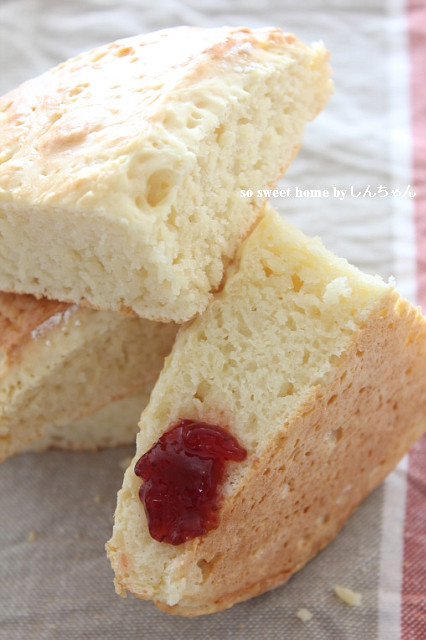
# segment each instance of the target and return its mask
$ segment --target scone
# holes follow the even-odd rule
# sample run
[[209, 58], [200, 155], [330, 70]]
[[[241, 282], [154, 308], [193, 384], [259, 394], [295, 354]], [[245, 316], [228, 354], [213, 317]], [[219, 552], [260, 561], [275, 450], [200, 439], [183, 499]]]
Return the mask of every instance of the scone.
[[[112, 401], [128, 395], [137, 390], [146, 394], [162, 368], [165, 356], [171, 349], [177, 330], [173, 323], [163, 324], [110, 312], [102, 312], [54, 301], [36, 299], [32, 296], [0, 293], [0, 352], [3, 356], [0, 367], [0, 460], [25, 448], [33, 441], [47, 434], [50, 428], [56, 431], [60, 427], [84, 417]], [[73, 436], [68, 434], [64, 436], [64, 442], [72, 440]], [[144, 403], [142, 396], [141, 409]]]
[[305, 125], [321, 110], [332, 92], [328, 53], [320, 43], [309, 47], [279, 29], [211, 28], [180, 27], [118, 41], [77, 56], [4, 96], [0, 101], [0, 289], [79, 304], [84, 301], [94, 308], [132, 313], [154, 320], [183, 322], [205, 309], [212, 291], [221, 285], [224, 267], [255, 223], [264, 200], [256, 191], [273, 187], [298, 150]]
[[269, 210], [239, 251], [224, 286], [203, 314], [181, 330], [141, 419], [136, 454], [119, 493], [113, 535], [106, 548], [115, 573], [117, 591], [152, 600], [166, 612], [192, 616], [218, 611], [285, 582], [336, 535], [354, 509], [384, 478], [426, 428], [426, 319], [381, 278], [365, 275], [324, 248], [319, 240], [308, 238]]

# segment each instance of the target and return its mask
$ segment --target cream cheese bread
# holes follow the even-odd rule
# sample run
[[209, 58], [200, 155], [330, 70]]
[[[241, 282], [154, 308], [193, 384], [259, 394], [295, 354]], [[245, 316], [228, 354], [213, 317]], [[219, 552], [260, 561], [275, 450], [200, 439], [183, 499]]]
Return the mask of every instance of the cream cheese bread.
[[[180, 27], [118, 41], [82, 54], [11, 91], [0, 100], [0, 289], [137, 315], [154, 320], [182, 322], [204, 310], [213, 290], [220, 286], [226, 265], [257, 219], [263, 200], [256, 191], [273, 187], [298, 150], [305, 125], [317, 115], [332, 93], [328, 53], [320, 43], [309, 47], [278, 29], [219, 28], [215, 29]], [[240, 190], [252, 190], [252, 197], [241, 197]]]
[[[284, 583], [336, 535], [355, 508], [384, 478], [426, 429], [426, 321], [421, 312], [399, 296], [393, 285], [363, 273], [325, 249], [318, 239], [310, 239], [269, 209], [240, 249], [223, 285], [203, 314], [181, 329], [141, 419], [135, 457], [126, 472], [118, 498], [113, 535], [106, 548], [113, 568], [117, 592], [153, 600], [162, 611], [191, 617], [218, 611]], [[145, 509], [137, 494], [144, 494], [144, 483], [134, 470], [165, 434], [186, 420], [224, 427], [248, 453], [245, 459], [227, 464], [220, 493], [219, 526], [181, 544], [160, 543], [150, 535]]]
[[[0, 297], [0, 353], [2, 357], [0, 365], [0, 460], [24, 449], [39, 438], [45, 437], [63, 445], [78, 447], [120, 443], [129, 438], [128, 412], [123, 418], [123, 425], [115, 432], [111, 432], [115, 424], [107, 424], [91, 434], [84, 434], [85, 425], [76, 425], [76, 431], [72, 436], [73, 425], [67, 425], [91, 414], [110, 402], [128, 396], [137, 390], [140, 394], [140, 411], [144, 405], [151, 386], [162, 368], [164, 359], [171, 349], [178, 327], [172, 323], [163, 324], [111, 312], [102, 312], [45, 299], [39, 300], [30, 295], [20, 295], [1, 292]], [[134, 401], [128, 401], [129, 407], [123, 407], [134, 415]], [[68, 433], [60, 435], [60, 427], [66, 427]]]

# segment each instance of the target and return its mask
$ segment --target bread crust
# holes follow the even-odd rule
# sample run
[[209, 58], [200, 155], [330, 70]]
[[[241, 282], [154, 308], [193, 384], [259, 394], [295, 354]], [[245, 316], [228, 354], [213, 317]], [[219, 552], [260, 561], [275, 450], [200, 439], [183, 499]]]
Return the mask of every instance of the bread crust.
[[12, 293], [0, 292], [0, 350], [4, 355], [7, 365], [11, 365], [11, 360], [18, 357], [17, 351], [21, 349], [28, 341], [38, 338], [33, 332], [50, 318], [57, 314], [61, 314], [70, 309], [71, 305], [61, 302], [44, 299], [38, 299], [31, 295], [23, 295]]
[[[251, 58], [264, 57], [266, 52], [272, 53], [307, 49], [293, 34], [286, 34], [276, 28], [255, 29], [226, 27], [213, 29], [183, 26], [119, 40], [83, 53], [24, 83], [0, 98], [3, 152], [8, 158], [2, 162], [0, 173], [0, 185], [3, 190], [18, 186], [17, 200], [29, 192], [33, 198], [49, 193], [49, 202], [56, 202], [66, 195], [72, 195], [83, 179], [83, 170], [77, 175], [77, 183], [50, 172], [39, 183], [32, 183], [26, 176], [29, 172], [28, 157], [32, 155], [43, 169], [51, 163], [60, 168], [55, 155], [67, 150], [73, 150], [73, 159], [79, 156], [82, 169], [87, 163], [86, 145], [89, 141], [92, 155], [104, 156], [104, 138], [97, 132], [104, 131], [110, 135], [109, 144], [127, 148], [127, 137], [132, 134], [135, 124], [141, 133], [154, 122], [160, 122], [164, 116], [161, 106], [167, 103], [174, 92], [197, 83], [217, 65], [226, 64], [227, 56], [245, 47]], [[91, 81], [97, 102], [92, 104]], [[134, 98], [131, 112], [125, 101]], [[106, 74], [100, 83], [99, 72]], [[27, 135], [23, 138], [23, 121]], [[120, 86], [122, 94], [116, 92]]]

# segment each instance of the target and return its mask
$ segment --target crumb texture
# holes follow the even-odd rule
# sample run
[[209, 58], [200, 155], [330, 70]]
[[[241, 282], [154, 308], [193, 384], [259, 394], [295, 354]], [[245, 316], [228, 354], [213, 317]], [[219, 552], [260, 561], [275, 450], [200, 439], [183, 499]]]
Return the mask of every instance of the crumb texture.
[[[133, 444], [138, 430], [138, 422], [142, 411], [148, 403], [153, 383], [148, 383], [136, 391], [118, 400], [111, 401], [84, 417], [66, 424], [52, 424], [48, 426], [43, 436], [32, 442], [28, 449], [34, 451], [43, 451], [51, 448], [77, 451], [84, 450], [95, 450], [106, 447], [114, 447]], [[123, 467], [123, 472], [127, 467], [130, 460]]]
[[[135, 431], [140, 412], [147, 401], [149, 392], [164, 363], [164, 357], [170, 352], [178, 327], [173, 324], [163, 324], [111, 312], [101, 312], [86, 308], [45, 300], [38, 300], [28, 295], [0, 294], [0, 327], [2, 359], [0, 363], [0, 460], [26, 448], [33, 442], [35, 448], [41, 449], [53, 446], [65, 448], [92, 448], [130, 441]], [[126, 398], [137, 390], [138, 397]], [[110, 404], [123, 399], [122, 403]]]
[[240, 198], [240, 189], [272, 188], [296, 153], [306, 124], [322, 109], [332, 90], [327, 52], [319, 44], [309, 48], [294, 37], [275, 29], [201, 29], [184, 27], [123, 40], [77, 56], [4, 96], [0, 101], [0, 133], [2, 141], [0, 169], [0, 288], [80, 304], [83, 300], [96, 308], [132, 312], [149, 319], [185, 321], [204, 309], [213, 290], [220, 286], [225, 267], [258, 218], [263, 202], [256, 198]]

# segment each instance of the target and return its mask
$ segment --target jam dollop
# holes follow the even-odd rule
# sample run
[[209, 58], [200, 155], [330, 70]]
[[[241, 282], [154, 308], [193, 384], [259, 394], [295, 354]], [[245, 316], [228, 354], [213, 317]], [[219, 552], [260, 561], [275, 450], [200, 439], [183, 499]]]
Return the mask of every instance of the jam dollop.
[[144, 506], [151, 536], [158, 541], [177, 545], [201, 535], [218, 526], [218, 487], [222, 481], [226, 460], [241, 461], [246, 458], [247, 452], [227, 430], [222, 427], [186, 419], [181, 421], [161, 436], [157, 443], [139, 459], [135, 466], [134, 473], [145, 481], [140, 487], [139, 496]]

